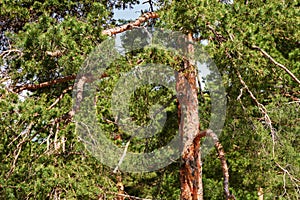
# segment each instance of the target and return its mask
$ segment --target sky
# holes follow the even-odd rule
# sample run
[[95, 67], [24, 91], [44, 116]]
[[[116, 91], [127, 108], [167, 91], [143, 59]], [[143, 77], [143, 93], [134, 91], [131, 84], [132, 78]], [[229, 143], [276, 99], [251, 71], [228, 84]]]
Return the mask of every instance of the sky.
[[113, 18], [117, 20], [120, 19], [131, 20], [133, 21], [138, 18], [141, 14], [141, 10], [149, 9], [149, 5], [147, 4], [142, 4], [142, 1], [141, 3], [133, 6], [133, 9], [128, 8], [124, 10], [120, 9], [121, 10], [115, 9], [114, 10], [114, 16]]

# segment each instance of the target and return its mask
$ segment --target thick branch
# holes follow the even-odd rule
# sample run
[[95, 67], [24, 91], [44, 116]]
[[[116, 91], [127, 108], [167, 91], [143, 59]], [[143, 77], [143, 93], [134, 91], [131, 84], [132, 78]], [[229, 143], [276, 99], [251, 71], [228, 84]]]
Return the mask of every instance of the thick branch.
[[60, 83], [63, 83], [68, 81], [73, 80], [76, 78], [76, 75], [70, 75], [65, 77], [64, 77], [49, 81], [43, 82], [44, 83], [34, 84], [27, 84], [20, 86], [16, 87], [13, 91], [17, 93], [18, 93], [24, 90], [35, 90], [46, 87]]
[[208, 129], [209, 130], [201, 131], [198, 135], [194, 140], [194, 143], [200, 143], [200, 139], [203, 137], [207, 136], [212, 138], [216, 149], [218, 153], [219, 158], [221, 162], [221, 165], [224, 179], [223, 183], [225, 196], [226, 196], [226, 200], [228, 200], [235, 199], [234, 195], [230, 194], [229, 187], [229, 175], [228, 168], [225, 156], [225, 153], [223, 148], [217, 136], [212, 130]]
[[283, 65], [279, 63], [266, 52], [262, 49], [259, 47], [254, 45], [254, 46], [251, 47], [254, 49], [256, 49], [260, 51], [265, 57], [269, 58], [272, 63], [278, 66], [282, 69], [286, 71], [291, 77], [294, 80], [299, 84], [300, 84], [300, 80], [288, 69]]
[[[18, 93], [24, 90], [28, 90], [33, 91], [38, 89], [43, 88], [57, 84], [63, 83], [66, 82], [73, 80], [75, 80], [77, 76], [75, 75], [71, 75], [63, 77], [48, 81], [36, 84], [27, 84], [20, 86], [18, 86], [12, 90], [17, 93]], [[86, 82], [91, 82], [96, 79], [94, 77], [90, 75], [89, 75], [82, 76], [88, 79], [87, 80]], [[104, 78], [108, 76], [106, 73], [103, 73], [99, 79]]]
[[124, 32], [125, 31], [133, 29], [134, 27], [138, 27], [142, 25], [141, 24], [149, 20], [150, 19], [154, 19], [159, 17], [157, 13], [153, 12], [147, 12], [149, 13], [145, 13], [134, 22], [128, 24], [122, 25], [122, 26], [109, 29], [102, 31], [102, 34], [105, 35], [109, 35], [109, 36]]

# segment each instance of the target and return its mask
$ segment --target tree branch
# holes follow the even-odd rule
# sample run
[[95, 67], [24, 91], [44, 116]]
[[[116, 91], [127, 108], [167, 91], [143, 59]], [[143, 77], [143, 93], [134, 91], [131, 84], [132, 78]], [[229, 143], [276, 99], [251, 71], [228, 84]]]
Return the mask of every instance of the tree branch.
[[121, 33], [128, 30], [132, 30], [134, 27], [138, 27], [143, 23], [149, 20], [150, 19], [154, 19], [159, 17], [157, 13], [153, 12], [147, 12], [149, 13], [145, 13], [141, 16], [134, 22], [117, 27], [105, 30], [102, 31], [102, 34], [105, 35], [111, 36], [116, 34]]
[[27, 84], [20, 86], [18, 86], [12, 90], [17, 93], [18, 93], [24, 90], [35, 90], [46, 87], [57, 84], [66, 82], [72, 80], [74, 80], [76, 77], [76, 75], [70, 75], [68, 76], [67, 76], [53, 80], [52, 80], [37, 84]]
[[209, 130], [202, 131], [199, 133], [197, 137], [195, 137], [194, 142], [200, 142], [200, 139], [205, 136], [210, 137], [212, 138], [216, 149], [218, 153], [218, 156], [221, 162], [221, 165], [224, 179], [223, 183], [224, 191], [226, 198], [226, 200], [235, 200], [235, 196], [231, 194], [230, 195], [229, 186], [229, 177], [228, 166], [226, 161], [225, 154], [224, 150], [217, 136], [212, 130], [208, 129]]
[[73, 86], [69, 86], [67, 89], [63, 90], [63, 91], [60, 96], [56, 99], [54, 103], [52, 103], [50, 107], [47, 109], [49, 110], [53, 108], [64, 96], [68, 91], [73, 89]]
[[[26, 140], [29, 135], [30, 132], [34, 124], [35, 123], [31, 122], [30, 123], [24, 132], [22, 132], [23, 137], [22, 141], [21, 141], [17, 144], [16, 148], [13, 153], [14, 154], [14, 158], [11, 165], [10, 169], [6, 177], [8, 179], [14, 171], [16, 166], [17, 161], [22, 149], [22, 147]], [[13, 142], [16, 140], [11, 141]]]
[[49, 51], [46, 51], [46, 55], [53, 57], [59, 57], [63, 55], [63, 52], [59, 50], [57, 50], [53, 52]]
[[[273, 158], [275, 155], [275, 142], [276, 132], [272, 125], [272, 122], [268, 114], [268, 112], [266, 108], [265, 108], [263, 104], [259, 103], [258, 101], [252, 92], [244, 81], [239, 71], [237, 70], [236, 70], [238, 78], [239, 78], [240, 82], [243, 86], [243, 87], [249, 94], [251, 98], [255, 103], [259, 109], [259, 110], [264, 116], [265, 122], [270, 129], [272, 138], [273, 146], [272, 150]], [[238, 99], [242, 96], [240, 95], [239, 94]]]
[[254, 46], [251, 47], [254, 49], [256, 49], [260, 51], [265, 57], [269, 58], [272, 63], [278, 66], [282, 69], [286, 71], [291, 77], [294, 80], [299, 84], [300, 84], [300, 80], [288, 69], [283, 65], [279, 63], [266, 52], [262, 49], [259, 47], [254, 45]]
[[119, 167], [122, 163], [126, 155], [130, 142], [130, 139], [126, 144], [124, 151], [117, 165], [113, 171], [113, 173], [117, 173]]
[[12, 53], [16, 53], [20, 56], [24, 55], [23, 54], [23, 52], [21, 50], [17, 49], [12, 49], [4, 51], [0, 54], [0, 58], [1, 57], [4, 59]]
[[130, 199], [143, 200], [150, 200], [152, 199], [142, 198], [138, 197], [125, 194], [120, 194], [113, 192], [109, 192], [107, 193], [113, 194], [119, 196], [125, 197]]

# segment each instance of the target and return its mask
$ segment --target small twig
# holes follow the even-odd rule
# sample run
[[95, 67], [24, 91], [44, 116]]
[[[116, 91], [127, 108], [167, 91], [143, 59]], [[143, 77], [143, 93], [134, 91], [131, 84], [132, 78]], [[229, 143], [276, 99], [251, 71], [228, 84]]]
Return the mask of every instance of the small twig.
[[51, 57], [59, 57], [63, 55], [63, 52], [59, 50], [57, 50], [53, 52], [49, 51], [44, 52], [47, 53], [45, 54]]
[[119, 167], [122, 163], [126, 155], [130, 142], [130, 139], [126, 144], [125, 148], [121, 157], [118, 163], [118, 164], [113, 171], [113, 173], [117, 173]]
[[283, 65], [279, 63], [266, 52], [262, 49], [259, 47], [254, 45], [254, 46], [251, 47], [254, 49], [256, 49], [260, 51], [260, 53], [261, 51], [263, 55], [270, 59], [272, 63], [278, 66], [287, 72], [292, 78], [293, 79], [299, 84], [300, 84], [300, 80], [288, 69]]
[[284, 170], [283, 181], [284, 186], [283, 184], [284, 192], [282, 195], [283, 196], [287, 193], [286, 186], [286, 177], [285, 179], [286, 175], [286, 173]]
[[300, 103], [300, 100], [296, 100], [298, 101], [293, 101], [285, 103], [286, 104], [287, 104]]
[[243, 94], [243, 90], [247, 88], [244, 87], [240, 89], [240, 93], [237, 98], [237, 100], [241, 100], [239, 99], [241, 98]]

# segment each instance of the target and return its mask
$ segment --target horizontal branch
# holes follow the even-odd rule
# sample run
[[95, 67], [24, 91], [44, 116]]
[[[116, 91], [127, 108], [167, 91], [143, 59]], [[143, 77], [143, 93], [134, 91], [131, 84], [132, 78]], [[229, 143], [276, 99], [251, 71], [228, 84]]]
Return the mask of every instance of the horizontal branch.
[[17, 93], [18, 93], [24, 90], [31, 90], [29, 91], [35, 90], [46, 87], [60, 83], [63, 83], [71, 80], [75, 80], [76, 76], [77, 75], [71, 75], [64, 77], [49, 81], [43, 82], [44, 83], [34, 84], [27, 84], [20, 86], [18, 86], [14, 89], [12, 90]]
[[153, 12], [149, 12], [145, 13], [141, 16], [135, 21], [128, 24], [127, 24], [117, 27], [105, 30], [102, 31], [102, 34], [105, 35], [109, 35], [109, 36], [124, 32], [125, 31], [133, 29], [134, 27], [138, 27], [142, 25], [141, 24], [149, 20], [150, 19], [154, 19], [159, 17], [157, 13]]
[[262, 49], [259, 47], [254, 45], [254, 46], [251, 47], [254, 49], [256, 49], [260, 51], [265, 57], [269, 58], [272, 63], [278, 66], [282, 69], [286, 71], [292, 78], [294, 80], [299, 84], [300, 84], [300, 80], [288, 69], [283, 65], [279, 63], [266, 52]]
[[58, 57], [62, 56], [63, 52], [59, 50], [57, 50], [53, 52], [49, 51], [46, 51], [46, 55], [53, 57]]

